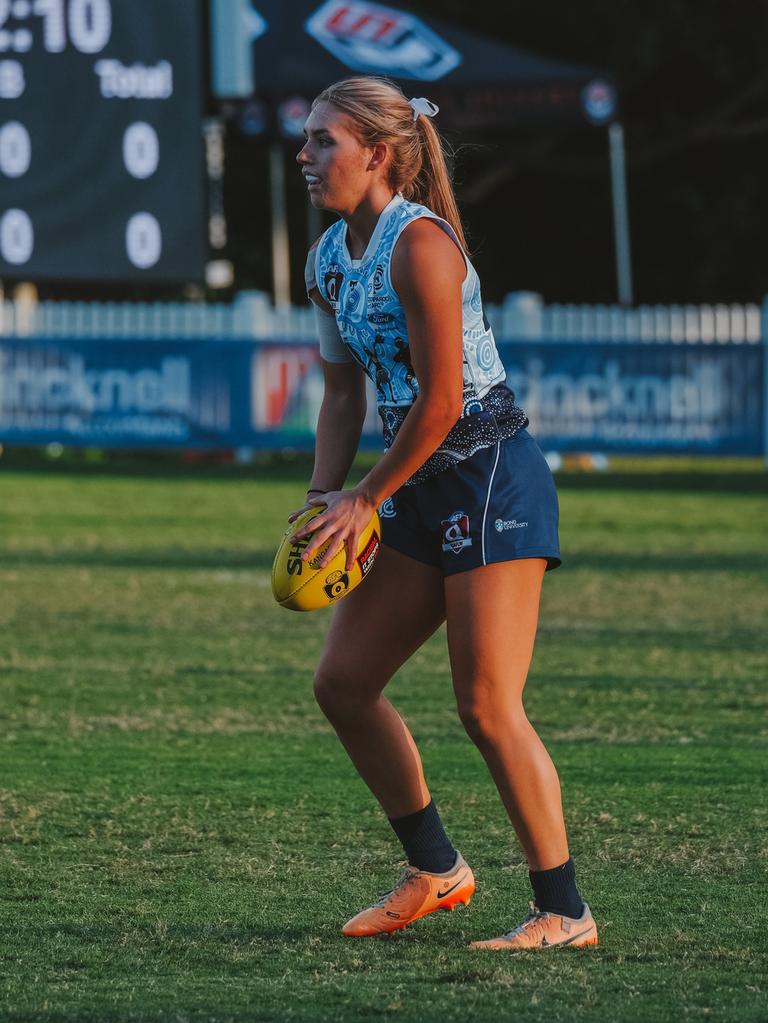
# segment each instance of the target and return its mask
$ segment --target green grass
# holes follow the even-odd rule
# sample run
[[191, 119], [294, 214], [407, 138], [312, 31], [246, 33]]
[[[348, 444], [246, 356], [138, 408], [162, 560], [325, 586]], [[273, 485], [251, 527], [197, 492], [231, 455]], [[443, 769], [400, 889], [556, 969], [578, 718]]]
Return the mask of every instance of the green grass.
[[766, 622], [768, 602], [765, 477], [754, 471], [706, 475], [632, 473], [565, 476], [561, 489], [564, 567], [546, 579], [541, 631], [527, 692], [527, 708], [558, 764], [579, 881], [601, 927], [598, 950], [511, 957], [469, 952], [466, 941], [498, 933], [519, 919], [528, 899], [527, 870], [489, 776], [454, 714], [443, 635], [435, 636], [393, 682], [389, 693], [411, 723], [450, 834], [477, 872], [478, 892], [469, 910], [426, 919], [390, 939], [350, 941], [338, 935], [340, 923], [393, 883], [400, 854], [389, 828], [312, 699], [311, 676], [328, 618], [282, 612], [270, 600], [268, 570], [285, 515], [302, 493], [303, 468], [175, 470], [158, 463], [146, 470], [76, 466], [45, 473], [10, 467], [0, 477], [0, 970], [0, 1020], [71, 1021], [461, 1021], [766, 1020], [766, 977]]

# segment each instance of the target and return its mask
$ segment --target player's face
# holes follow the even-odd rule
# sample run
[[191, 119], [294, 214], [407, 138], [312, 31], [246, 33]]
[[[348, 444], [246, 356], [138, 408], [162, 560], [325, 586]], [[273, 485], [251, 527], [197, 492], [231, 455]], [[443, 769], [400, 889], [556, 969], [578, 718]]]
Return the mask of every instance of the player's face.
[[348, 116], [329, 103], [320, 103], [314, 108], [305, 124], [306, 143], [296, 157], [307, 185], [311, 203], [316, 207], [342, 213], [355, 209], [373, 182], [369, 166], [374, 151], [362, 145], [352, 131]]

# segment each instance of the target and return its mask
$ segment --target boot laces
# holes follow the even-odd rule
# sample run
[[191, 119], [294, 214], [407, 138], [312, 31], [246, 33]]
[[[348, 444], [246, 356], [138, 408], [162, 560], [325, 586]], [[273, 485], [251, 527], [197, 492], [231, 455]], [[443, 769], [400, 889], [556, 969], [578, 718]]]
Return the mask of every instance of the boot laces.
[[543, 921], [550, 915], [546, 912], [542, 912], [535, 906], [533, 902], [529, 902], [529, 911], [523, 921], [512, 930], [503, 935], [505, 939], [512, 939], [524, 933], [533, 934], [537, 939], [544, 936], [544, 930]]
[[388, 901], [391, 896], [402, 893], [418, 872], [418, 868], [408, 865], [402, 872], [394, 887], [382, 894], [375, 902], [375, 906], [381, 907]]

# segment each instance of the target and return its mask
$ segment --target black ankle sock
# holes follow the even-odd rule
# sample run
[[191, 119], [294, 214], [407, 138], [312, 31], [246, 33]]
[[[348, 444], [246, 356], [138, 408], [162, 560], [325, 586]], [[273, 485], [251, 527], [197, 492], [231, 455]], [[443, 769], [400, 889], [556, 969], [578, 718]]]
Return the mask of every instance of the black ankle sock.
[[434, 801], [430, 802], [425, 808], [407, 816], [389, 820], [403, 847], [409, 862], [413, 866], [429, 872], [440, 873], [450, 870], [456, 861], [457, 852], [445, 832]]
[[534, 900], [537, 907], [542, 911], [552, 912], [573, 918], [579, 918], [583, 911], [583, 903], [575, 883], [575, 867], [573, 859], [569, 858], [567, 862], [557, 867], [540, 871], [529, 871], [529, 876], [534, 892]]

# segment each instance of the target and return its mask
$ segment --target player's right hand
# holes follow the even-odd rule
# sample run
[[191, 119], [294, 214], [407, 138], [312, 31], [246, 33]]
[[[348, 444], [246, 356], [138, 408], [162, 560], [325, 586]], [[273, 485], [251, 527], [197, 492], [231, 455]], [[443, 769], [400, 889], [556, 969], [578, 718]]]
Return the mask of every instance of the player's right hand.
[[317, 496], [307, 498], [303, 506], [299, 509], [290, 513], [288, 517], [288, 522], [292, 523], [311, 508], [327, 503], [323, 499], [323, 495], [315, 495]]

